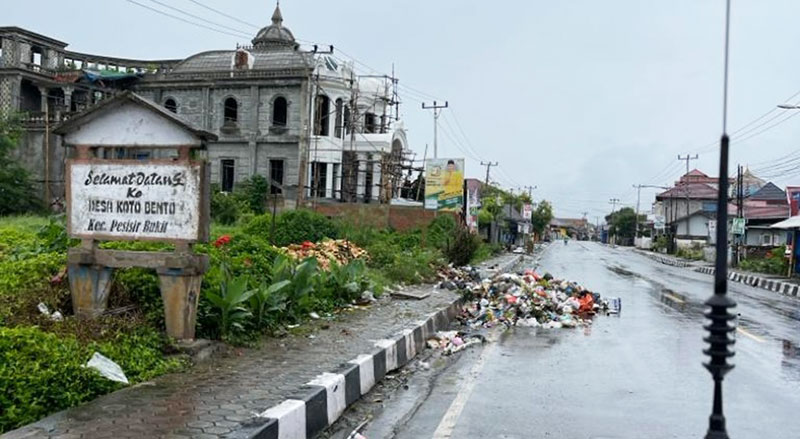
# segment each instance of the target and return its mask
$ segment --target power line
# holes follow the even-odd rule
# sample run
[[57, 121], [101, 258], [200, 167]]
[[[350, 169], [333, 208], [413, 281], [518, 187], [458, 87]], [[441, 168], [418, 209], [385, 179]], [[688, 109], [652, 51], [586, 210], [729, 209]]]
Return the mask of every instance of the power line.
[[197, 15], [187, 12], [183, 10], [164, 3], [158, 0], [148, 0], [154, 3], [166, 8], [182, 14], [196, 19], [206, 23], [226, 29], [237, 33], [243, 35], [241, 36], [249, 37], [249, 35], [243, 32], [238, 29], [234, 28], [221, 24], [211, 21]]
[[254, 28], [260, 29], [260, 26], [244, 21], [236, 17], [230, 15], [206, 5], [196, 0], [188, 0], [191, 2], [201, 7], [216, 13], [220, 15], [246, 25], [250, 26]]
[[243, 34], [236, 34], [226, 31], [218, 29], [199, 23], [191, 21], [157, 9], [151, 7], [138, 2], [134, 0], [125, 0], [128, 2], [157, 13], [177, 20], [181, 21], [185, 23], [203, 28], [219, 33], [241, 38]]

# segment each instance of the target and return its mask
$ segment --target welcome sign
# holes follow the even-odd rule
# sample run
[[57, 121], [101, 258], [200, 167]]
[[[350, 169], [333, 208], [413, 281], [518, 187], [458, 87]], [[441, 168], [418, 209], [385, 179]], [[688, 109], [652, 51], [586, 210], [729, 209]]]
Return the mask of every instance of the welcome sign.
[[68, 229], [70, 236], [82, 238], [120, 240], [133, 240], [198, 241], [201, 229], [201, 165], [187, 162], [177, 163], [132, 162], [126, 163], [70, 162], [68, 166]]

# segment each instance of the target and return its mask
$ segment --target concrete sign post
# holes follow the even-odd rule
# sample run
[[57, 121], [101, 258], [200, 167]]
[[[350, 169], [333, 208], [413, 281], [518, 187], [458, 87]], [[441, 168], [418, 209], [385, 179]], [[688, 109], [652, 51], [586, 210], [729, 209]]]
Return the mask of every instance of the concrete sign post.
[[[208, 256], [192, 252], [194, 242], [208, 242], [210, 207], [209, 167], [207, 161], [191, 159], [191, 149], [202, 149], [214, 135], [191, 127], [183, 120], [135, 94], [124, 93], [61, 125], [55, 132], [63, 135], [65, 143], [77, 149], [77, 157], [68, 160], [66, 176], [68, 233], [72, 237], [81, 239], [81, 246], [68, 251], [68, 272], [74, 312], [81, 318], [95, 318], [106, 311], [114, 268], [140, 267], [156, 269], [164, 305], [167, 335], [182, 340], [192, 340], [195, 335], [197, 307], [203, 275], [208, 267]], [[96, 242], [105, 240], [147, 240], [174, 244], [174, 252], [127, 251], [99, 249]], [[158, 151], [156, 159], [104, 159], [106, 148], [124, 153], [143, 149]], [[178, 156], [167, 154], [168, 149], [176, 151]]]

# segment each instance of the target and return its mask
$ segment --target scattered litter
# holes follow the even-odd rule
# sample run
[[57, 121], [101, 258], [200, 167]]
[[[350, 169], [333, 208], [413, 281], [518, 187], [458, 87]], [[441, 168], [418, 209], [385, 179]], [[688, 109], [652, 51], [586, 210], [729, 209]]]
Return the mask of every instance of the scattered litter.
[[349, 439], [366, 439], [366, 437], [360, 434], [361, 430], [367, 425], [368, 421], [366, 420], [362, 422], [350, 433], [350, 435], [346, 438]]
[[37, 308], [41, 314], [49, 318], [54, 321], [63, 321], [63, 316], [60, 311], [56, 311], [52, 313], [49, 309], [46, 304], [40, 302], [37, 306]]
[[433, 349], [442, 349], [444, 355], [450, 355], [465, 349], [470, 346], [484, 342], [485, 338], [481, 335], [477, 334], [470, 334], [460, 331], [438, 331], [436, 335], [428, 339], [426, 344]]
[[297, 324], [288, 324], [286, 327], [289, 329], [293, 329], [298, 327], [301, 325]]
[[366, 290], [362, 293], [361, 297], [356, 301], [357, 306], [358, 305], [367, 305], [372, 303], [377, 302], [372, 291]]
[[95, 352], [92, 357], [84, 367], [95, 369], [104, 377], [113, 381], [128, 384], [129, 383], [121, 367], [112, 360], [104, 356], [98, 352]]
[[320, 319], [320, 317], [318, 313], [314, 312], [310, 312], [309, 314], [310, 318], [314, 319], [315, 320]]
[[312, 257], [317, 259], [320, 268], [327, 271], [330, 267], [331, 259], [340, 265], [345, 265], [355, 259], [364, 259], [368, 258], [367, 251], [346, 240], [332, 240], [328, 239], [318, 243], [307, 241], [301, 244], [292, 244], [283, 248], [290, 257], [297, 260], [302, 260]]

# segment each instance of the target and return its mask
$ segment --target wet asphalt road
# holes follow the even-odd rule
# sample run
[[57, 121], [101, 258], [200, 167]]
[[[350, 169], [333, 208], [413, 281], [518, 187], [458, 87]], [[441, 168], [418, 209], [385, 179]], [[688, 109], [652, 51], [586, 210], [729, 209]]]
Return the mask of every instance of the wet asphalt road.
[[[606, 247], [596, 243], [572, 241], [569, 245], [554, 243], [541, 260], [540, 272], [548, 271], [558, 278], [571, 279], [606, 296], [622, 297], [623, 309], [620, 316], [598, 316], [590, 329], [537, 330], [518, 328], [503, 334], [494, 342], [464, 354], [460, 360], [437, 378], [426, 400], [394, 437], [401, 438], [582, 438], [601, 439], [636, 438], [696, 438], [705, 436], [712, 398], [711, 376], [702, 366], [703, 302], [712, 292], [712, 276], [663, 265], [626, 249]], [[728, 288], [739, 305], [734, 311], [741, 314], [733, 361], [736, 367], [726, 378], [724, 390], [728, 430], [732, 438], [800, 438], [800, 301], [733, 282]]]

